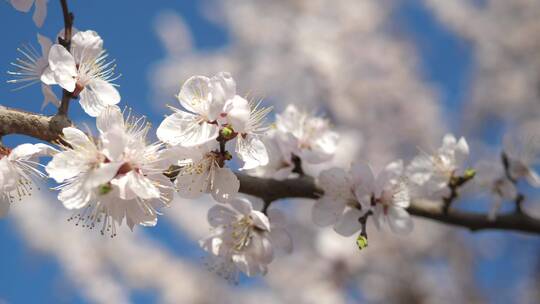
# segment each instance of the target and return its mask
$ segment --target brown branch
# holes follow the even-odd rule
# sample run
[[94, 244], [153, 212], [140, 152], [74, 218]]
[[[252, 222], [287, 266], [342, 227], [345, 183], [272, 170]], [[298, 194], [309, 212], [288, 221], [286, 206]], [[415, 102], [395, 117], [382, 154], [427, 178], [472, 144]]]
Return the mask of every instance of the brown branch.
[[[531, 217], [524, 213], [513, 212], [508, 214], [499, 215], [496, 220], [489, 221], [486, 214], [468, 212], [450, 209], [445, 214], [442, 204], [436, 204], [432, 202], [413, 202], [408, 209], [410, 214], [448, 224], [467, 228], [473, 231], [488, 229], [496, 229], [540, 234], [540, 220]], [[51, 142], [58, 140], [63, 128], [72, 124], [64, 115], [48, 116], [7, 108], [0, 105], [0, 135], [15, 134], [20, 134]], [[317, 188], [312, 177], [306, 176], [281, 181], [250, 176], [237, 172], [237, 176], [240, 181], [240, 192], [258, 197], [267, 202], [290, 198], [299, 198], [316, 199], [322, 195], [323, 191]]]
[[[70, 12], [67, 4], [67, 0], [60, 0], [63, 15], [64, 23], [64, 37], [59, 37], [59, 43], [63, 46], [70, 52], [71, 46], [72, 30], [73, 26], [74, 16], [72, 12]], [[57, 114], [60, 115], [67, 116], [69, 107], [70, 100], [73, 98], [73, 94], [64, 89], [62, 97], [60, 106], [59, 106]]]
[[23, 111], [2, 106], [0, 106], [0, 136], [15, 134], [25, 135], [48, 142], [54, 142], [59, 140], [59, 136], [62, 132], [62, 129], [72, 125], [70, 120], [65, 115], [46, 116], [39, 114]]

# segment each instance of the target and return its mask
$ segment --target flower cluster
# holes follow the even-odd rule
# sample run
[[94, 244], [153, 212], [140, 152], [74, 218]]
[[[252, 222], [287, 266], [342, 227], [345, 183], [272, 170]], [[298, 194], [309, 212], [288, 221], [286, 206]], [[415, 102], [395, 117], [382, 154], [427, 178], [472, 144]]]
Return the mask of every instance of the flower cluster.
[[[101, 234], [116, 235], [117, 226], [125, 223], [132, 230], [136, 225], [155, 226], [162, 208], [171, 205], [175, 191], [183, 198], [193, 199], [209, 194], [216, 203], [208, 210], [207, 220], [211, 228], [210, 235], [200, 241], [200, 245], [209, 255], [208, 268], [235, 283], [241, 272], [249, 276], [266, 273], [277, 252], [291, 253], [293, 246], [283, 213], [271, 206], [270, 198], [259, 211], [250, 200], [239, 195], [240, 181], [233, 169], [237, 160], [239, 169], [248, 175], [282, 180], [298, 177], [296, 181], [307, 180], [303, 165], [329, 162], [338, 149], [338, 134], [332, 130], [329, 120], [289, 105], [282, 113], [276, 115], [275, 124], [269, 125], [265, 121], [272, 108], [261, 107], [261, 102], [246, 99], [238, 94], [236, 82], [228, 72], [221, 72], [211, 77], [193, 76], [184, 82], [177, 96], [179, 107], [170, 107], [172, 111], [160, 124], [156, 131], [157, 142], [147, 142], [150, 125], [145, 119], [123, 113], [117, 105], [121, 98], [114, 82], [115, 64], [109, 60], [100, 36], [95, 31], [73, 31], [72, 37], [65, 37], [68, 28], [57, 35], [58, 44], [39, 34], [40, 53], [29, 45], [18, 50], [22, 56], [12, 64], [16, 71], [7, 72], [14, 77], [9, 83], [21, 84], [20, 88], [41, 82], [45, 106], [50, 102], [57, 106], [77, 98], [83, 110], [96, 119], [97, 135], [93, 136], [73, 126], [64, 128], [59, 140], [54, 142], [61, 150], [42, 144], [23, 144], [11, 149], [0, 146], [0, 216], [4, 216], [13, 201], [31, 193], [31, 178], [47, 176], [57, 182], [58, 198], [66, 209], [75, 211], [70, 220], [84, 227], [100, 229]], [[406, 165], [402, 160], [392, 161], [378, 171], [365, 162], [355, 162], [348, 171], [341, 168], [331, 168], [320, 172], [317, 182], [322, 192], [312, 209], [312, 221], [319, 226], [331, 226], [339, 234], [349, 236], [359, 233], [357, 244], [361, 249], [367, 246], [367, 224], [370, 219], [377, 229], [386, 224], [393, 233], [410, 234], [414, 225], [408, 210], [415, 200], [439, 201], [443, 210], [448, 211], [460, 188], [478, 173], [477, 183], [488, 189], [495, 199], [489, 217], [494, 220], [503, 200], [515, 200], [518, 207], [521, 200], [515, 184], [523, 178], [533, 187], [540, 187], [540, 178], [534, 167], [539, 162], [540, 142], [534, 134], [523, 132], [506, 138], [500, 161], [478, 162], [475, 170], [468, 168], [469, 146], [465, 138], [448, 134], [443, 137], [441, 148], [430, 152], [422, 151]], [[28, 11], [35, 4], [34, 22], [40, 27], [46, 15], [46, 0], [11, 0], [11, 4], [19, 11]], [[39, 157], [51, 156], [43, 174], [40, 169]], [[61, 102], [52, 91], [55, 84], [64, 90]]]

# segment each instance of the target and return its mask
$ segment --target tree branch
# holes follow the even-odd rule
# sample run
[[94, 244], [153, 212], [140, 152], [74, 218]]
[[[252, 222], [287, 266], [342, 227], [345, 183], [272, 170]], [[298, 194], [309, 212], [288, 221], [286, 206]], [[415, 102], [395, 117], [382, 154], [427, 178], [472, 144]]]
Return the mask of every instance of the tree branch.
[[[512, 213], [500, 215], [494, 221], [488, 220], [486, 214], [461, 211], [451, 209], [445, 212], [442, 204], [436, 204], [429, 202], [416, 201], [411, 203], [408, 212], [413, 215], [456, 226], [467, 228], [473, 231], [488, 229], [506, 230], [540, 234], [540, 220], [531, 217], [524, 213]], [[50, 142], [58, 140], [63, 128], [71, 126], [71, 122], [63, 115], [48, 116], [12, 109], [0, 105], [0, 135], [17, 134], [27, 135], [39, 139]], [[250, 176], [241, 173], [237, 173], [240, 183], [240, 192], [258, 197], [268, 202], [289, 198], [299, 198], [316, 199], [322, 195], [323, 191], [317, 188], [312, 177], [306, 176], [281, 181]]]
[[49, 116], [23, 111], [2, 106], [0, 106], [0, 136], [12, 134], [18, 134], [30, 136], [34, 138], [49, 142], [55, 142], [60, 139], [59, 135], [62, 134], [62, 129], [72, 125], [70, 120], [66, 116], [62, 115]]
[[[63, 15], [64, 23], [64, 37], [59, 37], [59, 43], [63, 46], [70, 52], [71, 46], [72, 30], [73, 26], [74, 16], [72, 12], [70, 12], [67, 4], [67, 0], [60, 0]], [[73, 94], [64, 89], [63, 92], [60, 106], [58, 108], [58, 115], [67, 116], [69, 107], [70, 100], [73, 98]]]

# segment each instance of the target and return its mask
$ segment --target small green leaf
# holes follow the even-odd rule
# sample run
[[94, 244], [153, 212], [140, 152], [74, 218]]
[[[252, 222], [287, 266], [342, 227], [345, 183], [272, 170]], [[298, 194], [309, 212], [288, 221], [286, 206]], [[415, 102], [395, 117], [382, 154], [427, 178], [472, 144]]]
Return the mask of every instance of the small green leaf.
[[471, 179], [475, 176], [476, 172], [475, 169], [471, 168], [469, 168], [465, 170], [463, 177], [466, 179]]
[[359, 249], [360, 251], [368, 246], [368, 241], [367, 236], [359, 235], [356, 241], [357, 245]]
[[226, 126], [222, 129], [221, 130], [221, 134], [223, 138], [228, 139], [233, 135], [234, 131], [230, 127]]

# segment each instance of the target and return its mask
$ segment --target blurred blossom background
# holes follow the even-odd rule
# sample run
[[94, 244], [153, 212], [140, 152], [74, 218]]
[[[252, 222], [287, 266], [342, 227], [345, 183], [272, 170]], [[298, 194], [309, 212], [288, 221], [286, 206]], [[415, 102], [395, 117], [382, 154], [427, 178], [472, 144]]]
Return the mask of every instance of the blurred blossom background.
[[[398, 157], [410, 160], [420, 148], [427, 151], [437, 148], [445, 131], [466, 136], [471, 144], [473, 160], [485, 158], [484, 151], [500, 149], [504, 133], [524, 123], [536, 123], [540, 110], [540, 0], [349, 0], [307, 0], [103, 1], [69, 1], [78, 30], [94, 29], [102, 36], [111, 58], [115, 58], [122, 77], [117, 80], [122, 98], [121, 106], [131, 107], [135, 113], [144, 114], [156, 127], [167, 112], [166, 104], [174, 105], [180, 85], [191, 75], [211, 75], [220, 71], [231, 71], [242, 94], [259, 100], [279, 113], [290, 103], [328, 117], [341, 134], [340, 149], [330, 166], [348, 167], [352, 160], [368, 160], [378, 167]], [[0, 303], [332, 303], [540, 303], [540, 237], [512, 232], [483, 231], [473, 232], [416, 218], [414, 232], [402, 238], [369, 226], [370, 247], [359, 252], [354, 238], [343, 238], [329, 229], [316, 228], [311, 222], [311, 200], [277, 201], [274, 206], [287, 211], [295, 248], [293, 255], [276, 258], [265, 277], [242, 278], [237, 286], [230, 285], [205, 270], [203, 253], [196, 242], [209, 231], [205, 213], [211, 204], [210, 197], [194, 201], [176, 199], [154, 228], [123, 229], [114, 240], [65, 221], [70, 216], [45, 183], [33, 196], [13, 206], [8, 218], [0, 221]], [[36, 29], [29, 14], [17, 13], [7, 1], [0, 4], [1, 35], [0, 66], [4, 72], [17, 56], [16, 48], [27, 42], [37, 47], [36, 30], [52, 38], [63, 26], [59, 1], [50, 1], [44, 28]], [[6, 73], [1, 74], [0, 104], [38, 112], [42, 99], [39, 85], [15, 92]], [[477, 211], [487, 211], [490, 199], [467, 192], [455, 207]], [[525, 211], [540, 215], [540, 195], [523, 186], [526, 196]], [[75, 123], [94, 125], [75, 102], [70, 110]], [[4, 138], [7, 146], [25, 142], [28, 138], [14, 136]], [[317, 175], [324, 167], [309, 167], [309, 174]], [[48, 106], [44, 113], [53, 113], [54, 107]]]

